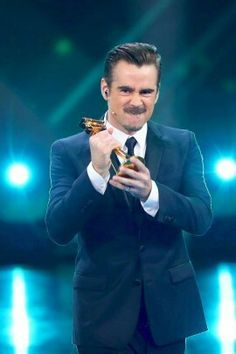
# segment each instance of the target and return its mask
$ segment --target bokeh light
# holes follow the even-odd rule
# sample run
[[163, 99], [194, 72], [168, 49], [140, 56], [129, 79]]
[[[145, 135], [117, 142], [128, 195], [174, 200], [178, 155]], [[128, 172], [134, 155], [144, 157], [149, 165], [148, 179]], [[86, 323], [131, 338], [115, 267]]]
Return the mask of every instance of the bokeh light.
[[26, 164], [20, 163], [14, 163], [8, 167], [6, 174], [8, 184], [9, 184], [14, 187], [24, 187], [29, 182], [31, 175], [30, 169], [29, 168]]
[[222, 159], [217, 162], [216, 167], [216, 172], [220, 179], [221, 178], [223, 180], [231, 180], [235, 178], [236, 178], [236, 161], [232, 160], [234, 159], [226, 158], [228, 159]]

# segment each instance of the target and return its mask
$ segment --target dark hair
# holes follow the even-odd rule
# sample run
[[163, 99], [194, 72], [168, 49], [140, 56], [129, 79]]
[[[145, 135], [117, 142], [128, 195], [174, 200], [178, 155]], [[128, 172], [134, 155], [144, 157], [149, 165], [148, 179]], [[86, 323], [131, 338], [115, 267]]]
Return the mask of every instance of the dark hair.
[[161, 70], [161, 57], [157, 50], [157, 49], [153, 44], [135, 42], [133, 43], [127, 43], [116, 46], [108, 52], [105, 59], [104, 68], [104, 78], [110, 88], [113, 79], [112, 76], [113, 70], [115, 66], [119, 61], [123, 60], [129, 63], [134, 64], [140, 67], [143, 65], [149, 65], [154, 64], [157, 70], [158, 75], [157, 84], [158, 88], [160, 84]]

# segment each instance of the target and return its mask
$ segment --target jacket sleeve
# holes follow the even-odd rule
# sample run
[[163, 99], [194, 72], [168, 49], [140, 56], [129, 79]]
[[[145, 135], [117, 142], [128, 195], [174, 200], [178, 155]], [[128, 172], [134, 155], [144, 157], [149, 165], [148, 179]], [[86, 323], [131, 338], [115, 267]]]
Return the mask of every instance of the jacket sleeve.
[[190, 140], [188, 150], [183, 168], [182, 182], [179, 191], [176, 191], [163, 184], [156, 182], [159, 190], [159, 210], [155, 218], [159, 222], [166, 224], [172, 225], [183, 230], [196, 235], [201, 235], [207, 232], [212, 222], [212, 213], [211, 198], [205, 182], [204, 175], [203, 159], [198, 145], [194, 135], [191, 131], [190, 134]]
[[53, 241], [59, 244], [67, 244], [83, 226], [87, 222], [92, 210], [94, 210], [102, 197], [102, 195], [95, 190], [90, 181], [85, 168], [79, 176], [69, 152], [66, 148], [63, 142], [59, 140], [52, 144], [50, 162], [50, 178], [51, 186], [49, 196], [49, 200], [45, 220], [49, 236]]

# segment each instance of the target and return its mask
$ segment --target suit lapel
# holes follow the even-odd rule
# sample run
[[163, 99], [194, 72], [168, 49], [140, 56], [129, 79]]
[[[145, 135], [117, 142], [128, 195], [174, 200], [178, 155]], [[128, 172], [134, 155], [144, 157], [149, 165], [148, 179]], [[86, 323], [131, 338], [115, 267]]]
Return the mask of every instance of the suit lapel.
[[[129, 193], [120, 190], [111, 186], [110, 185], [112, 193], [116, 199], [119, 204], [120, 205], [125, 204], [131, 211], [134, 197], [132, 197]], [[110, 173], [111, 179], [115, 173], [119, 170], [120, 164], [119, 160], [117, 156], [114, 152], [112, 152], [111, 157], [112, 166], [110, 168]]]
[[117, 171], [119, 170], [120, 164], [119, 160], [117, 156], [114, 151], [112, 151], [111, 156], [111, 161], [110, 174], [112, 178], [116, 172]]
[[[126, 202], [125, 193], [118, 189], [108, 184], [108, 188], [118, 204], [119, 205], [121, 205], [125, 203]], [[119, 160], [115, 153], [113, 152], [112, 151], [111, 158], [111, 162], [112, 164], [109, 171], [110, 173], [110, 178], [112, 178], [116, 173], [116, 171], [118, 171], [120, 164]]]
[[150, 172], [151, 178], [154, 180], [156, 180], [160, 166], [161, 160], [163, 154], [164, 148], [164, 143], [161, 137], [161, 135], [157, 127], [153, 127], [151, 123], [151, 121], [148, 125], [147, 140], [147, 146], [146, 150], [145, 159], [146, 165]]

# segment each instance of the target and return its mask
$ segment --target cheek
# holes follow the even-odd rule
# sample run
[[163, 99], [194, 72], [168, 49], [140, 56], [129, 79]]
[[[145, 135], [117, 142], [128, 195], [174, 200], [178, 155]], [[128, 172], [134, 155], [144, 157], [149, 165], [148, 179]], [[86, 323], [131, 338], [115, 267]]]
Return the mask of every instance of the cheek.
[[152, 102], [147, 104], [146, 106], [148, 110], [149, 111], [153, 111], [155, 107], [155, 101]]
[[118, 100], [120, 101], [116, 101], [113, 106], [115, 109], [121, 113], [125, 112], [124, 111], [124, 109], [128, 104], [126, 100]]
[[122, 108], [124, 103], [123, 102], [121, 99], [111, 99], [109, 102], [110, 106], [112, 107], [116, 107], [117, 109]]

